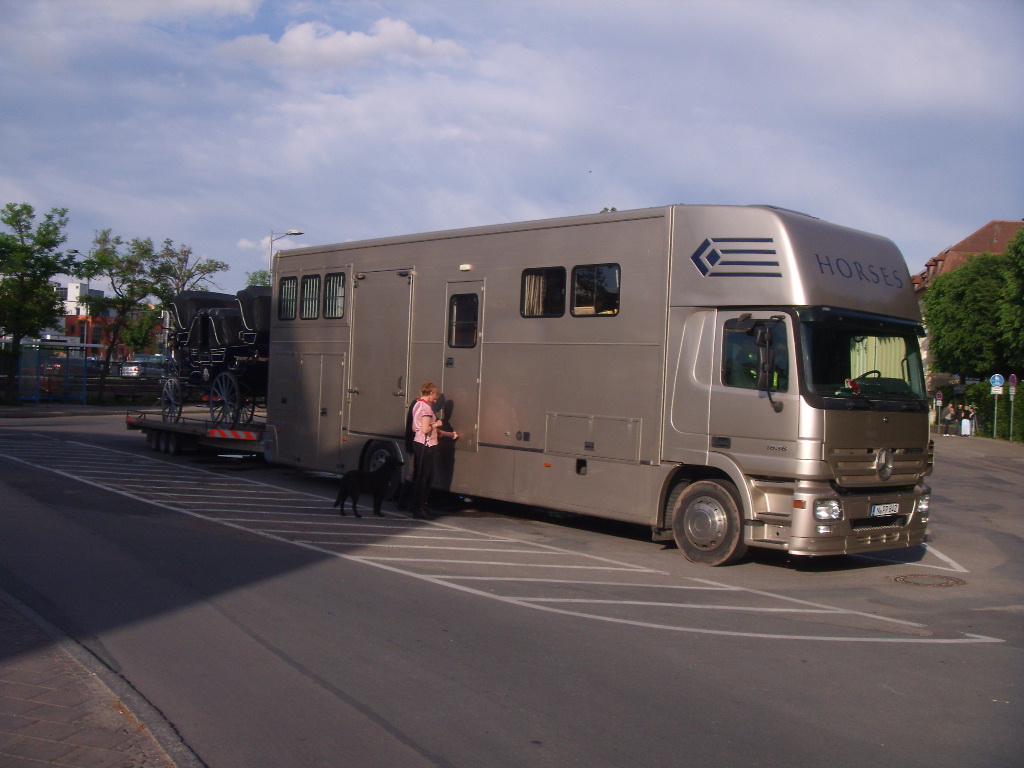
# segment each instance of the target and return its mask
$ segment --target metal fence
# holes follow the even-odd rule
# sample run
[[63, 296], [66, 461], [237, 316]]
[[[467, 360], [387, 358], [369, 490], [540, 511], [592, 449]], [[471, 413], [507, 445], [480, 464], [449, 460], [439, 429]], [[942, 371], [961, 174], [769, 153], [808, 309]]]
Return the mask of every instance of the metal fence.
[[99, 380], [102, 369], [98, 362], [88, 356], [88, 347], [84, 345], [39, 345], [22, 345], [17, 371], [17, 389], [18, 399], [23, 402], [69, 402], [86, 403], [89, 379]]

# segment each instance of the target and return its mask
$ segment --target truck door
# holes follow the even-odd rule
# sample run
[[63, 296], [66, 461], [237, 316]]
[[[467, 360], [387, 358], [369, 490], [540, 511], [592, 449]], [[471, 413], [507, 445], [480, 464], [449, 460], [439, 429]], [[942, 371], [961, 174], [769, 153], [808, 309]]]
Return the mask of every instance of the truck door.
[[301, 403], [309, 417], [306, 423], [315, 425], [316, 443], [315, 467], [327, 471], [336, 471], [341, 468], [341, 429], [343, 406], [344, 354], [302, 354], [300, 358], [300, 371], [307, 388], [303, 395], [309, 401]]
[[407, 269], [357, 272], [354, 281], [349, 397], [349, 430], [356, 433], [403, 438], [405, 429], [405, 411], [410, 345], [412, 281], [413, 273]]
[[447, 294], [446, 336], [441, 390], [445, 397], [445, 414], [460, 436], [455, 445], [455, 450], [476, 452], [478, 443], [481, 352], [483, 327], [484, 281], [461, 281], [448, 283]]
[[274, 364], [278, 373], [275, 378], [272, 422], [275, 427], [276, 447], [275, 460], [326, 471], [341, 470], [341, 429], [344, 401], [345, 357], [344, 353], [326, 354], [311, 352], [274, 351]]
[[788, 476], [793, 473], [789, 469], [796, 458], [799, 417], [799, 392], [795, 362], [792, 323], [789, 317], [778, 312], [764, 311], [719, 311], [716, 324], [716, 351], [712, 384], [709, 430], [711, 451], [730, 455], [748, 475]]

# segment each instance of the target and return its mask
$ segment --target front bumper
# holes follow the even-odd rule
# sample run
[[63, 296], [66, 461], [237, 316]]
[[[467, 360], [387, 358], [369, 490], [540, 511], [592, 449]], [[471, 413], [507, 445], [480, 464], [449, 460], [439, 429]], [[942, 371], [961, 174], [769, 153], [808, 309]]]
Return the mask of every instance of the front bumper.
[[[814, 498], [831, 497], [835, 494], [806, 494], [806, 506], [794, 518], [787, 548], [792, 554], [820, 556], [867, 552], [915, 546], [924, 542], [927, 531], [928, 513], [922, 514], [918, 508], [918, 500], [929, 490], [919, 485], [911, 491], [899, 493], [877, 493], [842, 496], [843, 520], [821, 521], [813, 519]], [[879, 517], [871, 516], [872, 509], [880, 505], [899, 505], [896, 513]]]

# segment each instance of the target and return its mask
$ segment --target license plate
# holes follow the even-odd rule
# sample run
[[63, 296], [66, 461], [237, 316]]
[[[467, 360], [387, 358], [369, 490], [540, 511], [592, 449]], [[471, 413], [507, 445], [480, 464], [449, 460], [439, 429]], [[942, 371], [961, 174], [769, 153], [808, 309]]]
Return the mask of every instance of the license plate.
[[872, 505], [871, 510], [871, 516], [882, 516], [895, 515], [899, 513], [899, 503], [889, 503], [887, 504], [880, 504]]

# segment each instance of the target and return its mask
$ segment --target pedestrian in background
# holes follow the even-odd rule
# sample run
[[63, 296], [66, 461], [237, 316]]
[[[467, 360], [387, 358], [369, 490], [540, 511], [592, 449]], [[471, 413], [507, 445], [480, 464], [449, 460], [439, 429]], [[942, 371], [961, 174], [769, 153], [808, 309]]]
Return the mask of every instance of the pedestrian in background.
[[973, 430], [974, 408], [965, 405], [960, 412], [960, 432], [961, 436], [972, 436]]
[[955, 418], [956, 410], [953, 402], [949, 402], [941, 411], [941, 434], [947, 437], [950, 433], [950, 426]]

